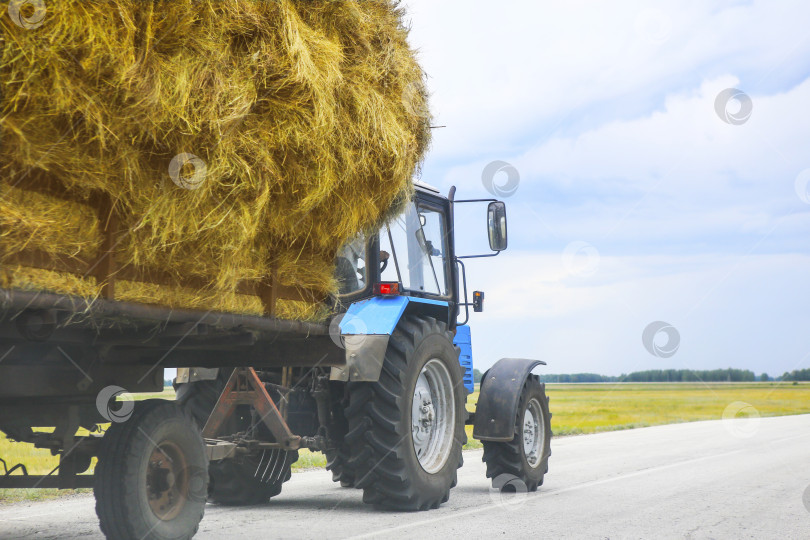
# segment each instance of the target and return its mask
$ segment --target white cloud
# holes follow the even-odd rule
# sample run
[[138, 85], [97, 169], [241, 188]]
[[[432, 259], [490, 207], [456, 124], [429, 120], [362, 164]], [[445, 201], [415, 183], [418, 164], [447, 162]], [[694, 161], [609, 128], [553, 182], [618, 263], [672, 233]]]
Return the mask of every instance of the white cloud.
[[[642, 252], [667, 250], [675, 243], [686, 243], [685, 250], [727, 249], [748, 250], [756, 240], [768, 235], [768, 242], [780, 242], [795, 250], [804, 245], [804, 235], [810, 225], [810, 209], [795, 192], [796, 176], [810, 164], [805, 142], [810, 140], [810, 78], [787, 92], [771, 96], [753, 95], [754, 111], [749, 121], [740, 127], [721, 122], [714, 110], [714, 100], [719, 92], [738, 83], [735, 78], [725, 77], [704, 83], [694, 91], [668, 96], [664, 109], [639, 118], [607, 123], [575, 136], [547, 140], [523, 153], [504, 157], [521, 172], [521, 187], [509, 201], [513, 236], [526, 247], [551, 236], [562, 242], [585, 240], [605, 249], [618, 242], [631, 242]], [[460, 185], [463, 192], [484, 193], [478, 180], [486, 160], [458, 164], [448, 170], [443, 183]], [[730, 245], [717, 244], [733, 237]]]
[[[486, 297], [485, 312], [472, 315], [475, 364], [483, 370], [499, 358], [508, 356], [538, 358], [550, 362], [546, 372], [565, 373], [588, 371], [611, 374], [647, 369], [740, 367], [777, 375], [789, 370], [810, 366], [810, 343], [805, 336], [810, 319], [806, 306], [810, 290], [806, 277], [810, 256], [800, 255], [601, 257], [599, 273], [590, 278], [571, 277], [566, 273], [560, 256], [513, 253], [501, 261], [468, 266], [470, 286], [478, 288], [485, 282]], [[641, 334], [646, 325], [659, 319], [671, 323], [680, 331], [682, 342], [678, 353], [667, 361], [652, 356], [642, 347]]]
[[[602, 3], [575, 1], [553, 3], [504, 0], [499, 2], [410, 0], [406, 2], [412, 21], [411, 44], [420, 50], [422, 64], [430, 76], [431, 106], [438, 123], [449, 127], [436, 131], [432, 162], [485, 153], [497, 154], [536, 135], [541, 139], [561, 128], [636, 115], [658, 104], [665, 93], [696, 86], [702, 79], [713, 79], [730, 72], [752, 92], [767, 91], [807, 71], [801, 61], [810, 51], [810, 40], [806, 40], [806, 22], [810, 17], [810, 5], [799, 0], [791, 2], [655, 2], [633, 1]], [[666, 27], [663, 33], [658, 30], [660, 23]]]
[[[425, 179], [445, 189], [457, 184], [460, 197], [485, 195], [480, 179], [483, 166], [495, 159], [511, 162], [521, 173], [521, 186], [509, 200], [510, 251], [495, 259], [468, 261], [469, 285], [487, 291], [487, 311], [472, 318], [476, 360], [484, 368], [502, 356], [539, 356], [555, 363], [548, 369], [557, 372], [590, 371], [607, 373], [664, 367], [714, 368], [732, 366], [779, 374], [809, 360], [808, 299], [810, 208], [796, 192], [796, 175], [810, 167], [807, 144], [810, 139], [810, 39], [805, 38], [810, 5], [804, 2], [569, 2], [552, 4], [506, 1], [496, 3], [408, 0], [413, 12], [412, 44], [421, 49], [433, 93], [432, 109], [446, 129], [436, 130], [433, 149], [425, 167]], [[664, 365], [641, 346], [642, 328], [655, 320], [666, 320], [682, 331], [682, 349]], [[738, 87], [753, 98], [753, 114], [744, 125], [728, 125], [715, 114], [715, 97], [728, 87]], [[568, 276], [560, 256], [574, 240], [590, 243], [601, 254], [598, 271], [590, 277]], [[480, 227], [471, 219], [459, 213], [460, 230]]]

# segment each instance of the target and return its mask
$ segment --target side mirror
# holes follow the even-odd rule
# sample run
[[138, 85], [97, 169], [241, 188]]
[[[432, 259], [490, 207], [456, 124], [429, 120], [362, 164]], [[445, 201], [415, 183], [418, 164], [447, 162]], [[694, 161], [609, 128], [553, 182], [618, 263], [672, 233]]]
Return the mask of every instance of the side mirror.
[[489, 242], [491, 250], [499, 252], [507, 249], [507, 223], [505, 203], [499, 201], [489, 203], [487, 214], [487, 223]]
[[428, 247], [428, 243], [425, 236], [424, 232], [422, 228], [415, 231], [415, 235], [418, 244], [424, 254], [430, 255]]

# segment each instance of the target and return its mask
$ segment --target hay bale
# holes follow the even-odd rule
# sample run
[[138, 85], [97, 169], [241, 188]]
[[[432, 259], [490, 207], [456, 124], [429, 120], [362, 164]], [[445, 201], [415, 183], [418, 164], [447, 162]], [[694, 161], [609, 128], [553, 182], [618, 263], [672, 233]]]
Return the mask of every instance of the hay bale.
[[[33, 248], [58, 257], [98, 256], [107, 222], [81, 204], [29, 191], [29, 184], [44, 177], [88, 202], [99, 192], [109, 197], [121, 221], [116, 231], [115, 264], [166, 270], [178, 281], [148, 292], [144, 283], [117, 288], [116, 298], [182, 307], [202, 307], [252, 313], [262, 310], [254, 297], [240, 298], [235, 287], [240, 281], [265, 279], [275, 268], [281, 283], [309, 288], [324, 294], [334, 292], [333, 260], [339, 245], [359, 231], [374, 229], [411, 195], [411, 179], [429, 143], [429, 114], [413, 114], [426, 109], [423, 74], [407, 41], [402, 12], [395, 1], [216, 1], [62, 0], [46, 3], [47, 11], [37, 28], [25, 28], [6, 17], [0, 18], [0, 81], [0, 255], [4, 268], [3, 284], [85, 295], [98, 295], [102, 283], [85, 275], [81, 286], [55, 273], [23, 271], [12, 262], [14, 254]], [[288, 317], [312, 317], [313, 307], [288, 306], [282, 311]], [[192, 276], [206, 280], [203, 289], [180, 290], [181, 279]]]

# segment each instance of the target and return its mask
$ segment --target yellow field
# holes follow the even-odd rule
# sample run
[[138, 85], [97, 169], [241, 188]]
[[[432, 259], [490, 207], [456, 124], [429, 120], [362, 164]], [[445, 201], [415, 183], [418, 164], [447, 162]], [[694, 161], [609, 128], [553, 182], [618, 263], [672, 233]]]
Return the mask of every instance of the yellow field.
[[[733, 403], [748, 403], [753, 409], [745, 407], [744, 414], [757, 414], [761, 417], [810, 413], [810, 383], [719, 383], [705, 384], [679, 383], [547, 384], [552, 415], [552, 428], [555, 436], [625, 429], [663, 424], [723, 418], [724, 412]], [[30, 444], [12, 443], [0, 435], [0, 456], [11, 466], [20, 462], [26, 465], [30, 474], [46, 474], [57, 465], [57, 460], [49, 451], [34, 449]], [[0, 501], [42, 498], [56, 495], [57, 490], [0, 490]], [[321, 454], [303, 450], [294, 470], [325, 466], [325, 460]], [[160, 394], [138, 395], [137, 399], [156, 397], [174, 399], [173, 391], [169, 390]], [[478, 396], [477, 392], [468, 397], [468, 409], [473, 412]], [[480, 442], [471, 439], [472, 427], [468, 426], [469, 448], [481, 447]], [[725, 413], [730, 414], [741, 408], [739, 404]]]
[[[721, 420], [727, 407], [737, 402], [750, 404], [754, 410], [746, 408], [742, 414], [754, 413], [763, 417], [810, 413], [810, 383], [786, 383], [712, 383], [708, 384], [678, 383], [578, 384], [548, 384], [547, 388], [552, 415], [552, 429], [556, 435], [565, 435], [596, 432], [702, 420]], [[726, 414], [734, 414], [733, 406]]]

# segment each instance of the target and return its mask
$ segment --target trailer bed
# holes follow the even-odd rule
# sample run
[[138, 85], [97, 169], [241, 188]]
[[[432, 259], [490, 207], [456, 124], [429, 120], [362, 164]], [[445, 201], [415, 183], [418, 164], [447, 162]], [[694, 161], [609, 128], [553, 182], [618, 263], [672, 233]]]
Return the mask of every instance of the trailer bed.
[[345, 355], [330, 337], [328, 325], [302, 321], [281, 320], [273, 317], [180, 309], [103, 299], [92, 299], [41, 292], [0, 289], [0, 403], [26, 398], [60, 395], [69, 396], [88, 395], [110, 384], [117, 384], [133, 392], [154, 390], [155, 384], [164, 385], [162, 368], [181, 367], [229, 367], [252, 366], [258, 369], [272, 367], [345, 366]]

